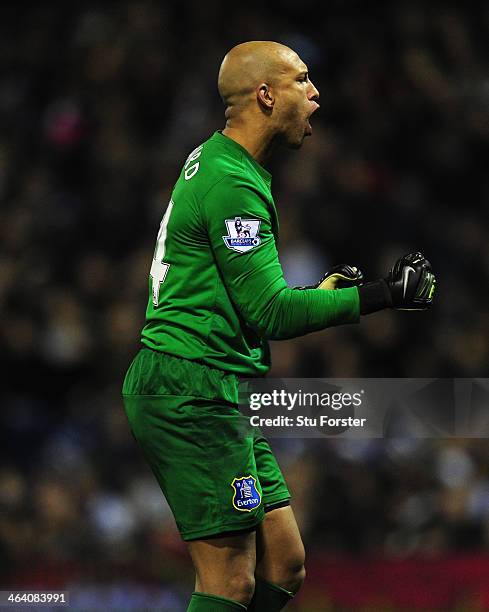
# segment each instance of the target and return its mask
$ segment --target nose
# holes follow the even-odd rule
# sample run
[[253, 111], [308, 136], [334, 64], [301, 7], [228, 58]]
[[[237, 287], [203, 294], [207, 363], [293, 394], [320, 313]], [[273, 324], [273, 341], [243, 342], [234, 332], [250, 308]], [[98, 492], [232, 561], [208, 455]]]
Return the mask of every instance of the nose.
[[316, 102], [319, 103], [319, 101], [320, 95], [318, 90], [312, 82], [310, 80], [310, 88], [308, 94], [308, 99]]

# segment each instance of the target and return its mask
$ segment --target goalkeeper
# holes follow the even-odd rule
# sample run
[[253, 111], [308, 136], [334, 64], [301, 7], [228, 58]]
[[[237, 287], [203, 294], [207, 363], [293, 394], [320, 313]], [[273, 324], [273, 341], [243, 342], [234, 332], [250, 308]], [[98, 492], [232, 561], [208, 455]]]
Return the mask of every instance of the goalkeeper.
[[240, 377], [261, 377], [270, 369], [269, 339], [283, 340], [336, 325], [358, 323], [360, 316], [386, 308], [423, 310], [431, 305], [435, 282], [429, 262], [418, 252], [400, 258], [386, 278], [365, 285], [357, 267], [337, 266], [316, 287], [288, 288], [277, 256], [278, 217], [271, 191], [271, 175], [263, 166], [276, 145], [298, 148], [311, 132], [310, 117], [318, 107], [319, 94], [309, 77], [307, 67], [293, 50], [274, 42], [248, 42], [233, 48], [222, 61], [217, 85], [225, 106], [226, 126], [193, 151], [184, 164], [160, 226], [149, 277], [149, 297], [141, 349], [128, 369], [123, 388], [125, 409], [132, 430], [171, 507], [181, 536], [186, 542], [195, 567], [197, 583], [188, 608], [191, 612], [245, 610], [272, 612], [281, 610], [299, 589], [304, 579], [304, 549], [289, 501], [290, 494], [276, 460], [266, 440], [257, 431], [243, 437], [237, 390]]

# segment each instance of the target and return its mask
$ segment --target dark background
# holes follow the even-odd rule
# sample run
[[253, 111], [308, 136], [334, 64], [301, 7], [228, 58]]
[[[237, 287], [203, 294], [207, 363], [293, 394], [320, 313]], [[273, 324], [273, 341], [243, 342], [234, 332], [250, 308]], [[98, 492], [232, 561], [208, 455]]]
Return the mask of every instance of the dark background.
[[[399, 254], [420, 249], [431, 260], [438, 279], [436, 303], [428, 313], [383, 312], [364, 319], [360, 326], [334, 329], [273, 345], [273, 375], [283, 377], [486, 377], [489, 354], [489, 178], [489, 6], [483, 2], [342, 2], [222, 3], [189, 1], [184, 3], [138, 2], [22, 5], [2, 2], [0, 13], [0, 567], [3, 587], [71, 588], [81, 609], [141, 609], [151, 587], [157, 609], [179, 611], [192, 585], [191, 567], [167, 506], [129, 432], [120, 397], [122, 377], [137, 348], [147, 297], [147, 277], [159, 223], [187, 153], [223, 125], [223, 108], [215, 87], [219, 65], [229, 48], [248, 39], [276, 40], [293, 47], [307, 64], [321, 95], [321, 110], [312, 118], [314, 133], [299, 152], [278, 152], [269, 165], [281, 223], [279, 252], [290, 286], [316, 281], [329, 266], [343, 261], [361, 266], [367, 279], [384, 275]], [[486, 555], [489, 545], [489, 445], [486, 440], [334, 440], [277, 441], [277, 451], [294, 495], [294, 505], [309, 555], [309, 577], [298, 609], [316, 611], [365, 605], [401, 609], [389, 574], [393, 566], [420, 568], [427, 558], [439, 564], [455, 559], [475, 564], [468, 575], [487, 577]], [[481, 586], [462, 582], [456, 589], [445, 571], [439, 580], [428, 575], [420, 587], [403, 580], [404, 593], [440, 593], [431, 608], [485, 609]], [[384, 584], [373, 595], [363, 586], [342, 588], [331, 577], [340, 565], [358, 580], [376, 559]], [[410, 609], [421, 609], [419, 601], [408, 598]]]

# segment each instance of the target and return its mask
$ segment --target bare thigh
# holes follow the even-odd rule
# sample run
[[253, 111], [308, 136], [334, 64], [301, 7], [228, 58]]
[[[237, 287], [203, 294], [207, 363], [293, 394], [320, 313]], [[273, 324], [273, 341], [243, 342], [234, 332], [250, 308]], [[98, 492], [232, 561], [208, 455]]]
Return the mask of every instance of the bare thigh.
[[256, 533], [252, 531], [237, 535], [187, 542], [188, 548], [193, 561], [196, 572], [196, 591], [216, 595], [247, 604], [252, 596], [254, 588], [254, 574], [256, 562]]
[[264, 521], [257, 527], [257, 552], [256, 575], [268, 581], [296, 593], [304, 578], [305, 572], [304, 567], [305, 551], [293, 511], [289, 505], [266, 513]]

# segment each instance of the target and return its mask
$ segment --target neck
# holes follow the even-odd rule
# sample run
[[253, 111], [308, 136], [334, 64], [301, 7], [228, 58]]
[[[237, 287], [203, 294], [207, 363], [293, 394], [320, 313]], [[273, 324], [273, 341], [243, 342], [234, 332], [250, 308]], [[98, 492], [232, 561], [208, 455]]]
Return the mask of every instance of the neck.
[[222, 132], [224, 135], [232, 139], [245, 148], [256, 161], [262, 165], [268, 160], [273, 149], [274, 141], [273, 135], [268, 133], [265, 129], [256, 128], [250, 129], [244, 126], [232, 127], [229, 120]]

